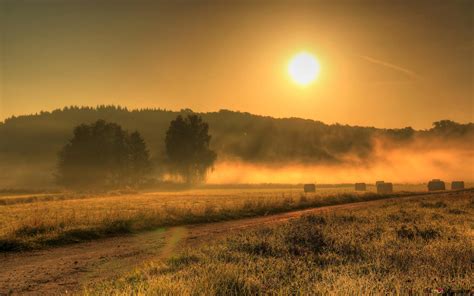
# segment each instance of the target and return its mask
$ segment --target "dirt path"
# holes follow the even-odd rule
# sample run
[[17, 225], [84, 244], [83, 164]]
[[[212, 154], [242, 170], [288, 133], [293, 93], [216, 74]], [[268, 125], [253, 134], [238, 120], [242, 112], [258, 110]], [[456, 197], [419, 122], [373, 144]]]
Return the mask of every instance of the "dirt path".
[[190, 245], [194, 245], [209, 240], [213, 240], [222, 235], [225, 235], [231, 232], [247, 228], [278, 223], [280, 223], [309, 214], [314, 214], [332, 212], [339, 210], [347, 210], [372, 206], [392, 201], [403, 200], [410, 200], [422, 198], [431, 195], [447, 195], [466, 194], [467, 191], [472, 195], [474, 190], [462, 190], [464, 191], [440, 192], [430, 193], [419, 195], [397, 197], [371, 201], [359, 202], [314, 208], [260, 217], [251, 218], [213, 223], [191, 225], [187, 226], [187, 234], [185, 244]]
[[[345, 209], [359, 208], [382, 203], [392, 200], [421, 198], [425, 195], [417, 195], [390, 199], [323, 207], [253, 218], [223, 222], [176, 227], [168, 229], [160, 229], [135, 235], [111, 238], [68, 246], [30, 252], [6, 254], [0, 255], [0, 295], [16, 294], [27, 295], [54, 295], [77, 291], [83, 284], [115, 277], [130, 270], [144, 261], [152, 259], [167, 258], [174, 254], [179, 248], [181, 244], [194, 245], [233, 231], [265, 224], [282, 222], [311, 213], [320, 213]], [[458, 194], [456, 191], [444, 194]]]
[[184, 228], [178, 227], [166, 230], [160, 229], [132, 236], [117, 237], [74, 245], [30, 252], [6, 254], [0, 255], [0, 295], [16, 294], [21, 295], [57, 295], [75, 291], [86, 282], [92, 282], [114, 277], [131, 270], [135, 266], [150, 258], [157, 258], [170, 255], [176, 244], [183, 236]]

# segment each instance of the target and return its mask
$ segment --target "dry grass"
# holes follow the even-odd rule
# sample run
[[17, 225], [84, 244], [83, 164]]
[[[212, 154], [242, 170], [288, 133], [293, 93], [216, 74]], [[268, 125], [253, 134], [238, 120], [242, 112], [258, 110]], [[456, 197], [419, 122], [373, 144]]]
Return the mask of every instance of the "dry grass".
[[225, 220], [326, 205], [383, 198], [388, 197], [372, 193], [358, 194], [353, 192], [351, 188], [336, 188], [319, 190], [317, 194], [303, 195], [300, 189], [254, 189], [219, 189], [193, 190], [181, 192], [143, 193], [128, 193], [118, 192], [106, 195], [66, 194], [36, 194], [0, 197], [0, 252], [40, 248], [46, 246], [71, 243], [165, 226]]
[[153, 262], [123, 278], [87, 289], [85, 294], [92, 295], [288, 295], [340, 294], [345, 295], [418, 295], [425, 294], [426, 289], [443, 288], [445, 292], [451, 289], [472, 289], [474, 281], [473, 272], [474, 253], [473, 248], [474, 208], [474, 196], [472, 192], [455, 195], [428, 196], [413, 200], [391, 200], [372, 208], [344, 211], [317, 216], [308, 216], [283, 224], [251, 230], [232, 235], [222, 240], [196, 248], [185, 250], [179, 255], [166, 262]]

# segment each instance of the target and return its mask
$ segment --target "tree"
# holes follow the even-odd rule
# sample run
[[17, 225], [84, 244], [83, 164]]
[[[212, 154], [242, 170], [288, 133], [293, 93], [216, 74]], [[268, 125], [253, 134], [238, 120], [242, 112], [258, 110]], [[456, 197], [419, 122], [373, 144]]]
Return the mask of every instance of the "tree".
[[115, 123], [109, 123], [103, 120], [99, 120], [89, 125], [85, 124], [81, 124], [74, 129], [73, 137], [63, 148], [59, 153], [58, 176], [57, 174], [58, 183], [66, 187], [81, 189], [103, 188], [104, 189], [117, 188], [125, 186], [134, 186], [139, 184], [150, 170], [150, 163], [148, 151], [144, 141], [138, 132], [130, 134]]
[[131, 133], [129, 138], [130, 160], [130, 177], [132, 184], [138, 184], [145, 179], [146, 175], [150, 173], [151, 167], [149, 152], [147, 148], [144, 140], [136, 130], [135, 132]]
[[211, 137], [208, 132], [208, 124], [204, 122], [200, 116], [192, 114], [184, 118], [180, 114], [176, 119], [171, 121], [169, 128], [166, 134], [165, 145], [166, 143], [166, 154], [171, 166], [172, 172], [176, 174], [183, 179], [186, 183], [190, 184], [202, 182], [205, 180], [207, 173], [213, 166], [216, 159], [216, 153], [209, 149]]
[[474, 124], [470, 123], [466, 124], [460, 124], [456, 122], [449, 120], [443, 120], [439, 121], [433, 122], [433, 127], [431, 130], [436, 134], [444, 136], [450, 136], [454, 137], [459, 136], [463, 136], [470, 133], [472, 136], [473, 134], [474, 129]]

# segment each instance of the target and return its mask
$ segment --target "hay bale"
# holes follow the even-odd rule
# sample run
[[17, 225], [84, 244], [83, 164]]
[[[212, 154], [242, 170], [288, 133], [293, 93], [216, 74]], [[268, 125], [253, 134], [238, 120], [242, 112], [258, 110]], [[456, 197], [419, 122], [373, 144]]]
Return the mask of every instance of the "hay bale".
[[385, 194], [392, 193], [393, 191], [393, 185], [392, 183], [388, 183], [381, 181], [380, 181], [376, 183], [377, 193], [381, 194]]
[[358, 191], [366, 191], [366, 184], [364, 183], [355, 183], [355, 190]]
[[310, 192], [315, 192], [316, 190], [315, 184], [304, 184], [304, 191], [305, 193]]
[[454, 190], [464, 189], [465, 188], [464, 181], [452, 181], [451, 185], [451, 189]]
[[428, 190], [431, 191], [445, 190], [445, 183], [439, 179], [434, 179], [428, 182]]

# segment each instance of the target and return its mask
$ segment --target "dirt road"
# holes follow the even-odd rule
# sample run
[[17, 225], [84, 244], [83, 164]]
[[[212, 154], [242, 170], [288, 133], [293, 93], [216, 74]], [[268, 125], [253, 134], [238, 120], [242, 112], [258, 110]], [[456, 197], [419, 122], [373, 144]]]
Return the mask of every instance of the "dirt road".
[[[43, 250], [19, 253], [0, 254], [0, 295], [55, 295], [78, 291], [83, 284], [111, 278], [131, 270], [144, 261], [168, 258], [176, 252], [181, 244], [196, 244], [236, 230], [265, 224], [281, 222], [310, 213], [320, 213], [345, 209], [360, 208], [387, 202], [387, 200], [381, 200], [323, 207], [247, 219], [205, 224], [194, 225], [157, 230], [134, 235], [111, 238], [73, 245]], [[423, 197], [423, 195], [394, 198], [388, 200], [413, 199]], [[444, 194], [460, 194], [454, 192]]]

